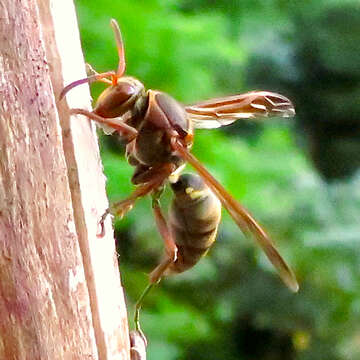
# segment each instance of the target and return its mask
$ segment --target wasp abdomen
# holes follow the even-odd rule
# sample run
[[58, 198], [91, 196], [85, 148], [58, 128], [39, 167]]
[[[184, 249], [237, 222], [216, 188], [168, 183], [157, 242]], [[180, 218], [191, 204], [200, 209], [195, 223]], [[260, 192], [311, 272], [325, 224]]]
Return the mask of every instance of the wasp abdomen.
[[200, 176], [191, 174], [183, 174], [176, 183], [172, 184], [172, 188], [175, 196], [170, 210], [169, 223], [170, 229], [178, 249], [177, 260], [167, 269], [167, 274], [178, 273], [185, 271], [195, 265], [206, 253], [215, 241], [218, 227], [221, 217], [221, 204], [217, 197], [211, 192]]

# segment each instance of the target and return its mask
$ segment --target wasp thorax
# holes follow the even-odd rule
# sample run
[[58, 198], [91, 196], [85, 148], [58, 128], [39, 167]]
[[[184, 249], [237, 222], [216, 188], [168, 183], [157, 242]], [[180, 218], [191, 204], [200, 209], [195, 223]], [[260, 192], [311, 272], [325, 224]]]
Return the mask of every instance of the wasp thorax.
[[94, 113], [100, 116], [107, 118], [113, 118], [121, 116], [133, 108], [135, 103], [139, 97], [143, 95], [145, 91], [144, 86], [140, 81], [134, 78], [130, 77], [123, 77], [118, 79], [117, 84], [109, 87], [104, 90], [99, 97], [95, 106]]

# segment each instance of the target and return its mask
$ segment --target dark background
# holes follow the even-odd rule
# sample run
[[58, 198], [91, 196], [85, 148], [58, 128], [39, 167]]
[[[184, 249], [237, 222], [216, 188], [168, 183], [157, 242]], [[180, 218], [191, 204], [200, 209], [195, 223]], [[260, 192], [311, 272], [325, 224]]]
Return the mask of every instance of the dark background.
[[[147, 87], [165, 91], [184, 103], [256, 89], [275, 91], [292, 98], [298, 114], [294, 120], [269, 119], [262, 122], [241, 121], [222, 130], [197, 130], [193, 151], [230, 192], [246, 206], [275, 239], [281, 252], [294, 269], [300, 284], [299, 294], [292, 294], [284, 286], [260, 250], [244, 237], [225, 212], [216, 245], [195, 268], [179, 276], [166, 279], [147, 298], [141, 315], [142, 325], [149, 341], [148, 358], [156, 360], [188, 359], [207, 360], [235, 359], [248, 360], [354, 360], [360, 358], [360, 255], [360, 172], [360, 5], [359, 1], [207, 0], [134, 0], [110, 1], [78, 0], [76, 3], [86, 61], [100, 72], [117, 68], [117, 56], [109, 20], [113, 17], [119, 21], [125, 42], [128, 74], [139, 78]], [[162, 242], [155, 228], [149, 200], [144, 198], [123, 220], [115, 222], [123, 283], [125, 287], [131, 320], [134, 303], [147, 283], [147, 274], [158, 262], [162, 253]], [[131, 192], [130, 178], [133, 170], [126, 162], [117, 139], [103, 136], [101, 143], [110, 201], [120, 200]], [[93, 85], [93, 95], [95, 100], [104, 85]], [[162, 203], [167, 207], [171, 194], [168, 190]]]

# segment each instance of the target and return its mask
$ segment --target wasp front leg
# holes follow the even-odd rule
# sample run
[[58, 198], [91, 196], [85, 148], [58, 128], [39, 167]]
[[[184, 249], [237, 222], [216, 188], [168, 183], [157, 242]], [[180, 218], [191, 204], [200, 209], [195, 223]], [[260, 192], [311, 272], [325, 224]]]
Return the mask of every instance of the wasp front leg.
[[102, 124], [104, 124], [110, 127], [116, 131], [125, 139], [128, 144], [135, 139], [138, 135], [138, 131], [134, 128], [130, 126], [125, 123], [124, 119], [120, 118], [105, 118], [94, 113], [90, 111], [83, 109], [73, 108], [75, 109], [70, 109], [70, 114], [75, 115], [82, 115], [87, 117], [90, 119]]
[[99, 78], [97, 81], [105, 83], [109, 85], [112, 85], [113, 83], [112, 81], [106, 78], [100, 78], [101, 76], [101, 74], [96, 71], [89, 63], [86, 63], [86, 72], [88, 76], [88, 77], [95, 76]]

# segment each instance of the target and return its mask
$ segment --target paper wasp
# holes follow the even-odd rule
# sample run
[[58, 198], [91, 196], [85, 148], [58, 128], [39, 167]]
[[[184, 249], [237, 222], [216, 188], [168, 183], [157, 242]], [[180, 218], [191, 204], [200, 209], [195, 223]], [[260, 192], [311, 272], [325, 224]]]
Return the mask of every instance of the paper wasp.
[[[213, 194], [207, 196], [211, 204], [208, 213], [204, 212], [202, 216], [215, 217], [211, 226], [218, 225], [220, 210], [219, 200], [242, 231], [252, 235], [275, 267], [284, 283], [293, 291], [298, 291], [298, 284], [292, 271], [279, 253], [268, 235], [243, 206], [231, 196], [190, 151], [194, 137], [193, 130], [199, 128], [211, 129], [230, 124], [239, 119], [273, 116], [290, 117], [296, 113], [290, 100], [281, 95], [266, 91], [254, 91], [243, 94], [209, 100], [185, 107], [165, 93], [155, 90], [146, 90], [140, 81], [132, 77], [125, 76], [125, 54], [119, 26], [115, 20], [111, 20], [111, 25], [114, 30], [119, 59], [118, 70], [101, 73], [96, 73], [86, 78], [73, 82], [63, 89], [60, 98], [64, 97], [69, 90], [81, 84], [100, 81], [110, 85], [100, 95], [93, 111], [78, 109], [71, 109], [71, 114], [81, 114], [98, 123], [104, 124], [116, 131], [126, 142], [126, 154], [129, 164], [135, 168], [131, 181], [137, 187], [127, 199], [112, 205], [100, 221], [103, 222], [106, 214], [110, 212], [118, 216], [122, 216], [131, 209], [137, 199], [148, 195], [152, 195], [154, 217], [165, 246], [166, 257], [150, 275], [150, 284], [157, 283], [163, 275], [172, 272], [181, 272], [194, 265], [206, 251], [207, 246], [198, 245], [199, 236], [193, 236], [194, 244], [185, 250], [174, 230], [175, 222], [181, 231], [195, 234], [193, 228], [190, 232], [180, 220], [179, 212], [174, 215], [169, 226], [161, 210], [159, 200], [163, 188], [169, 179], [175, 177], [187, 162], [197, 171], [200, 177], [190, 176], [182, 178], [172, 186], [178, 200], [177, 188], [183, 188], [190, 193], [194, 191], [193, 196], [201, 196], [202, 191]], [[189, 201], [185, 201], [184, 213], [189, 210]], [[196, 251], [196, 247], [203, 247], [201, 254]], [[210, 234], [204, 241], [212, 242]], [[189, 266], [180, 266], [181, 261]]]

